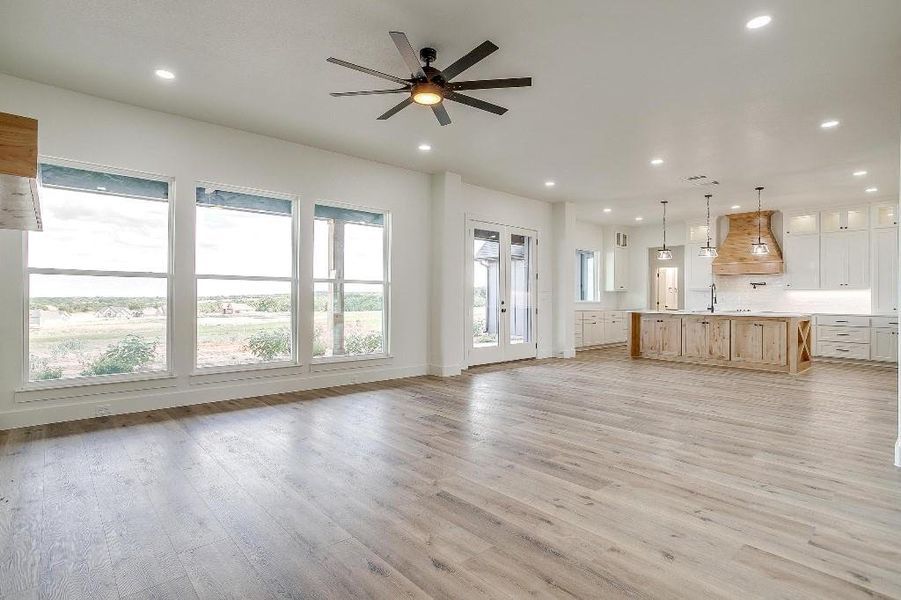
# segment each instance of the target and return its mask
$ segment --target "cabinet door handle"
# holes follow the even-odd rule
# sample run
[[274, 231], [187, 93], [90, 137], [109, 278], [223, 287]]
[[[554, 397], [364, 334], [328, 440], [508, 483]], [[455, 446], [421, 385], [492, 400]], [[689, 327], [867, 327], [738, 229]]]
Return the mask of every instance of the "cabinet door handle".
[[851, 334], [845, 333], [839, 333], [834, 335], [841, 337], [846, 337], [850, 335]]
[[849, 350], [847, 349], [840, 348], [836, 348], [836, 351], [843, 352], [849, 352]]

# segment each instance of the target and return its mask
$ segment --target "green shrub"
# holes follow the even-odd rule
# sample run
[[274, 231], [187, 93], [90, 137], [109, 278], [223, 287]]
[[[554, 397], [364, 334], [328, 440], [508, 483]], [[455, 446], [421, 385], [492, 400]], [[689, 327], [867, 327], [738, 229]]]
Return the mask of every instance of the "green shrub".
[[382, 351], [382, 334], [378, 332], [374, 333], [354, 333], [350, 334], [345, 337], [345, 353], [348, 355], [361, 355], [378, 353]]
[[103, 375], [133, 372], [136, 368], [141, 367], [151, 362], [155, 356], [158, 343], [156, 340], [146, 340], [141, 336], [134, 334], [128, 334], [119, 342], [111, 345], [82, 371], [82, 375], [86, 376]]
[[291, 298], [287, 295], [282, 295], [278, 296], [266, 296], [256, 299], [252, 304], [257, 311], [264, 312], [290, 312], [291, 308]]
[[260, 330], [249, 337], [245, 345], [245, 349], [258, 358], [263, 361], [270, 361], [277, 357], [289, 355], [291, 351], [290, 347], [291, 337], [289, 329], [285, 328], [270, 330]]
[[31, 378], [34, 380], [45, 380], [58, 379], [62, 377], [63, 373], [61, 367], [50, 366], [46, 359], [44, 359], [32, 354], [30, 357], [30, 368]]
[[326, 352], [326, 346], [324, 340], [322, 339], [323, 333], [323, 328], [317, 325], [314, 330], [313, 349], [313, 356], [324, 356]]

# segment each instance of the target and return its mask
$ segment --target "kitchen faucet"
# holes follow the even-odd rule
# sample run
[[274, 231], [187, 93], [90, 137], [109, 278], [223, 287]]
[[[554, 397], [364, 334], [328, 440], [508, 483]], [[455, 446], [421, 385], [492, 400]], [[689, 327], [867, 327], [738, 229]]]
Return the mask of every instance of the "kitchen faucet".
[[710, 305], [706, 308], [711, 312], [709, 313], [714, 313], [715, 309], [715, 304], [717, 304], [716, 290], [716, 286], [715, 282], [711, 282], [710, 286]]

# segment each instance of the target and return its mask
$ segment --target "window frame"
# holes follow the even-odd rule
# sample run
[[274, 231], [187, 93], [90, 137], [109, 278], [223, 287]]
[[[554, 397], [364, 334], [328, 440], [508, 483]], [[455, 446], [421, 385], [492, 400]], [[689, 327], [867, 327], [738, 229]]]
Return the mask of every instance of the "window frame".
[[[145, 381], [174, 377], [174, 354], [173, 350], [174, 328], [172, 309], [174, 305], [175, 244], [174, 227], [176, 184], [175, 177], [149, 172], [43, 155], [39, 155], [38, 164], [44, 164], [164, 182], [168, 185], [167, 210], [167, 257], [165, 273], [152, 272], [36, 267], [29, 267], [29, 232], [22, 236], [23, 313], [22, 318], [23, 333], [22, 366], [19, 389], [23, 391], [56, 389], [126, 382]], [[126, 373], [62, 378], [53, 380], [31, 381], [30, 376], [30, 278], [32, 274], [43, 275], [58, 275], [106, 277], [127, 277], [161, 279], [166, 279], [166, 369], [139, 373]]]
[[[192, 376], [210, 375], [295, 367], [304, 365], [300, 356], [301, 334], [299, 311], [300, 268], [299, 255], [301, 251], [301, 207], [299, 195], [208, 181], [196, 181], [193, 187], [192, 201], [194, 218], [193, 231], [193, 262], [192, 266], [193, 288], [192, 333], [193, 347]], [[197, 268], [197, 208], [196, 194], [198, 188], [213, 188], [218, 191], [225, 191], [258, 196], [291, 202], [291, 248], [292, 272], [290, 277], [266, 276], [227, 275], [205, 273], [198, 273]], [[198, 284], [201, 279], [224, 281], [288, 282], [290, 286], [291, 310], [292, 354], [290, 359], [265, 362], [202, 366], [198, 365]]]
[[[578, 269], [576, 275], [576, 295], [575, 302], [584, 304], [600, 302], [600, 280], [601, 270], [600, 259], [601, 253], [596, 250], [583, 249], [577, 248], [576, 253], [578, 262]], [[581, 296], [584, 289], [583, 269], [582, 267], [583, 261], [582, 257], [590, 253], [593, 258], [593, 285], [591, 291], [592, 299], [582, 299]]]
[[[355, 355], [321, 356], [311, 356], [311, 365], [319, 365], [393, 358], [390, 335], [391, 327], [391, 246], [391, 211], [387, 210], [340, 202], [319, 199], [313, 202], [310, 230], [313, 251], [310, 258], [311, 262], [315, 260], [315, 210], [318, 205], [335, 208], [365, 212], [382, 215], [384, 219], [382, 240], [383, 246], [383, 280], [369, 280], [326, 278], [316, 278], [315, 273], [315, 263], [311, 272], [310, 293], [315, 299], [315, 287], [317, 283], [333, 284], [340, 283], [379, 285], [383, 285], [383, 314], [382, 323], [383, 351], [378, 353]], [[315, 324], [315, 310], [312, 304], [309, 317], [311, 328], [311, 343]]]

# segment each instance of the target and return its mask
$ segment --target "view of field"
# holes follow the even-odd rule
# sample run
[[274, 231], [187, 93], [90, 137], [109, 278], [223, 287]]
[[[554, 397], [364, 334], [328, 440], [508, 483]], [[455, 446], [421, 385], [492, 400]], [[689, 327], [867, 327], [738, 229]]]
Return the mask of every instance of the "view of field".
[[[30, 379], [40, 380], [121, 373], [161, 371], [165, 369], [167, 361], [165, 299], [157, 297], [77, 297], [61, 298], [32, 298], [29, 335]], [[290, 360], [292, 353], [290, 296], [286, 294], [262, 294], [256, 295], [201, 297], [198, 302], [197, 363], [198, 367], [246, 364]], [[355, 355], [381, 352], [383, 348], [382, 319], [382, 294], [348, 293], [345, 299], [344, 328], [344, 354]], [[316, 293], [314, 301], [314, 356], [330, 356], [335, 354], [326, 293]]]

